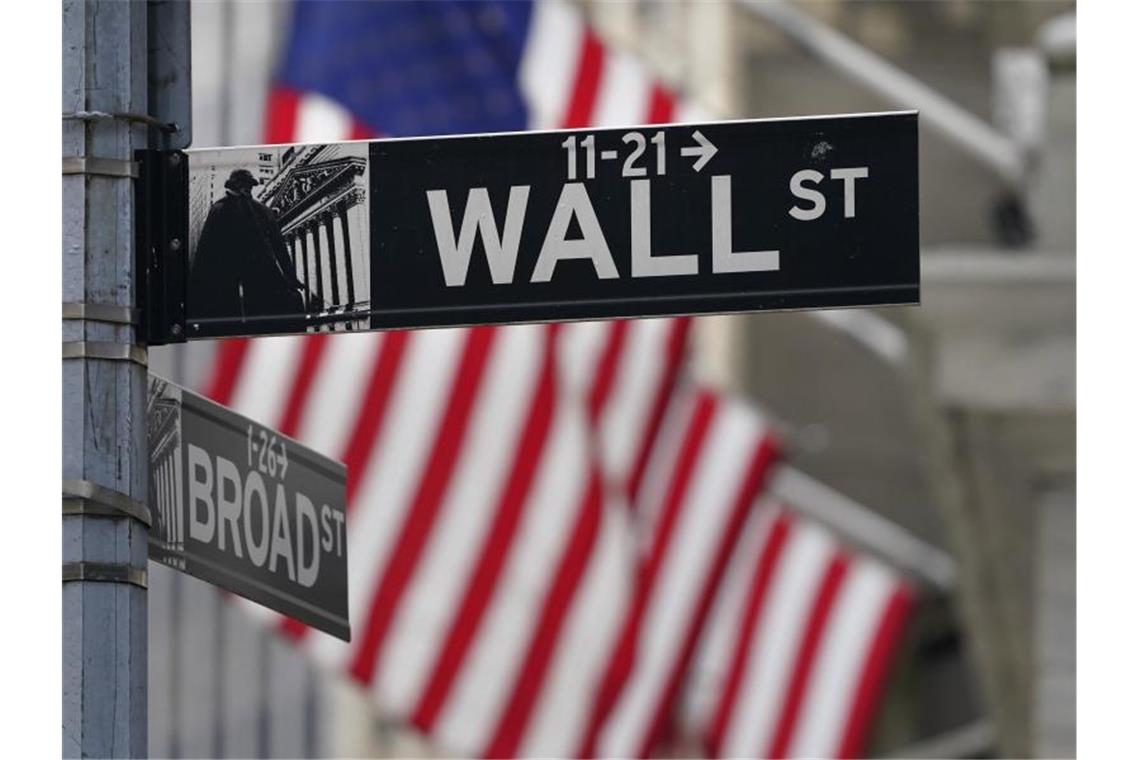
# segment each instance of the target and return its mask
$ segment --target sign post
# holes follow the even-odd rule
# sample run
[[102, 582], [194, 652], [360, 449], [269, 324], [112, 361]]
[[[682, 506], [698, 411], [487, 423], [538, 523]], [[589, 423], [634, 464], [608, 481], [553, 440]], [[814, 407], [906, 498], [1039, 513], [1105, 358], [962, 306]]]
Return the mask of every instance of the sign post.
[[391, 329], [917, 303], [919, 299], [917, 113], [895, 113], [638, 127], [188, 151], [188, 178], [167, 171], [163, 153], [147, 154], [143, 163], [165, 190], [147, 199], [163, 211], [143, 233], [143, 246], [158, 252], [170, 238], [187, 242], [176, 256], [151, 256], [147, 330], [153, 343], [231, 336], [342, 330]]
[[65, 0], [63, 7], [63, 63], [62, 416], [62, 757], [141, 757], [147, 754], [147, 511], [146, 507], [147, 469], [145, 430], [146, 357], [135, 309], [136, 266], [130, 232], [135, 221], [133, 149], [146, 147], [148, 127], [134, 117], [146, 115], [147, 4], [110, 1]]
[[147, 396], [147, 438], [151, 471], [149, 499], [152, 517], [149, 546], [151, 559], [243, 596], [345, 640], [350, 639], [347, 603], [346, 475], [345, 466], [327, 458], [259, 424], [161, 378], [150, 375]]

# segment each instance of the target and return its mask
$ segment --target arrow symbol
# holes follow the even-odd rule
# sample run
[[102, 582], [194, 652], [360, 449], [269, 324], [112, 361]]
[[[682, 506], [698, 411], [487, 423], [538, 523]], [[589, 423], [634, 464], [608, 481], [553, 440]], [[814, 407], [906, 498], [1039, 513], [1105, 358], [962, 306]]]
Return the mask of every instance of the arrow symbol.
[[698, 130], [694, 130], [692, 136], [699, 145], [693, 146], [683, 147], [680, 152], [683, 157], [698, 156], [697, 160], [693, 165], [693, 170], [699, 172], [717, 152], [717, 148]]

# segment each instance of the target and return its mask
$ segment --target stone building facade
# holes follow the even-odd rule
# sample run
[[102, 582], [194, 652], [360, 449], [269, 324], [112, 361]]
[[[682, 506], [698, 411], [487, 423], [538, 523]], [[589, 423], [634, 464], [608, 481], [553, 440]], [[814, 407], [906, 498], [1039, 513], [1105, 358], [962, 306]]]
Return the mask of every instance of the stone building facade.
[[260, 188], [260, 200], [276, 213], [293, 260], [297, 277], [306, 287], [306, 308], [316, 319], [317, 329], [350, 329], [367, 326], [367, 317], [353, 315], [368, 311], [370, 304], [370, 288], [366, 145], [362, 144], [292, 146], [283, 150], [279, 172]]
[[181, 569], [185, 563], [177, 556], [183, 548], [184, 505], [182, 491], [181, 435], [178, 390], [168, 382], [152, 376], [148, 385], [147, 412], [147, 438], [150, 455], [152, 476], [149, 481], [149, 503], [152, 513], [151, 537], [160, 551], [155, 558]]

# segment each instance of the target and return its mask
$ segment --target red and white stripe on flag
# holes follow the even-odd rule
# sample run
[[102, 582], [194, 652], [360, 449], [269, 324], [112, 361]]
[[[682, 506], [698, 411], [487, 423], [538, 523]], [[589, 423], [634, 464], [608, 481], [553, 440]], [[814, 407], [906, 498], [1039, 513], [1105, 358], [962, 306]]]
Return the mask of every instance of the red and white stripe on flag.
[[783, 506], [770, 503], [750, 515], [711, 618], [703, 634], [687, 694], [684, 719], [689, 731], [699, 734], [710, 757], [856, 757], [863, 752], [872, 717], [914, 597], [909, 584], [879, 561], [848, 549], [828, 531]]
[[680, 387], [676, 393], [654, 445], [644, 483], [634, 500], [638, 548], [634, 595], [625, 611], [621, 636], [615, 643], [594, 703], [592, 721], [579, 749], [579, 756], [648, 756], [662, 739], [710, 609], [743, 526], [778, 454], [775, 440], [758, 412], [741, 402], [724, 398], [706, 389]]
[[592, 701], [634, 587], [628, 494], [640, 480], [680, 362], [688, 323], [683, 320], [642, 321], [278, 338], [249, 341], [235, 378], [224, 377], [236, 364], [219, 363], [214, 387], [229, 387], [233, 407], [349, 464], [349, 598], [354, 637], [350, 645], [282, 620], [280, 625], [320, 660], [368, 685], [384, 713], [406, 719], [457, 752], [503, 756], [517, 754], [573, 754], [592, 715]]

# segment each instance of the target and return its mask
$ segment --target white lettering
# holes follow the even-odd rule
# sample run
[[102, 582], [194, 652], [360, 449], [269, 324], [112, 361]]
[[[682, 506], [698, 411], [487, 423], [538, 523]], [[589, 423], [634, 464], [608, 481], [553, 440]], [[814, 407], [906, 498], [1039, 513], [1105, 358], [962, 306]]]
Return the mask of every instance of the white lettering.
[[[301, 493], [296, 493], [297, 549], [297, 582], [306, 587], [312, 587], [318, 577], [321, 552], [318, 543], [318, 523], [316, 510], [311, 500]], [[311, 553], [308, 563], [305, 556], [306, 534], [309, 538], [308, 542], [311, 546]]]
[[[216, 521], [214, 504], [211, 497], [213, 482], [213, 472], [207, 452], [191, 443], [187, 442], [189, 478], [189, 488], [190, 538], [205, 543], [210, 543], [213, 539]], [[205, 507], [205, 519], [199, 519], [199, 504]]]
[[[263, 567], [267, 559], [270, 540], [270, 519], [268, 497], [264, 481], [260, 473], [250, 470], [245, 484], [243, 502], [243, 521], [245, 537], [250, 559], [258, 567]], [[260, 540], [255, 540], [251, 517], [253, 511], [254, 495], [258, 497], [256, 501], [260, 511], [260, 521], [261, 531]]]
[[819, 218], [826, 210], [826, 199], [824, 195], [814, 188], [804, 187], [804, 183], [809, 182], [817, 184], [824, 179], [824, 174], [812, 169], [805, 169], [795, 173], [791, 178], [789, 188], [793, 196], [813, 203], [812, 207], [805, 209], [794, 205], [788, 212], [790, 216], [801, 221], [809, 221]]
[[[302, 493], [288, 494], [284, 484], [276, 482], [274, 497], [271, 502], [265, 477], [256, 470], [244, 471], [233, 462], [222, 456], [213, 457], [201, 448], [187, 441], [190, 512], [190, 531], [192, 539], [211, 545], [216, 539], [218, 551], [226, 552], [239, 559], [246, 558], [255, 567], [266, 567], [272, 572], [279, 572], [282, 564], [289, 579], [309, 589], [318, 581], [322, 552], [336, 551], [338, 557], [343, 555], [345, 515], [324, 504], [318, 509], [310, 497]], [[290, 494], [295, 498], [291, 515], [289, 502]]]
[[512, 283], [530, 186], [511, 186], [503, 234], [500, 239], [487, 188], [473, 188], [469, 191], [458, 240], [455, 236], [446, 190], [427, 190], [427, 198], [445, 282], [448, 287], [464, 286], [466, 280], [477, 229], [482, 239], [493, 284]]
[[631, 204], [631, 271], [633, 277], [688, 275], [698, 274], [698, 258], [696, 254], [662, 256], [654, 257], [652, 253], [651, 234], [650, 184], [648, 180], [632, 180], [630, 184]]
[[832, 180], [839, 179], [844, 182], [844, 218], [854, 218], [856, 214], [855, 191], [855, 180], [869, 177], [869, 167], [853, 167], [849, 168], [833, 169], [831, 175]]
[[337, 524], [336, 543], [336, 552], [338, 557], [342, 555], [343, 550], [342, 546], [344, 534], [345, 513], [337, 511], [333, 515], [334, 519]]
[[321, 509], [321, 546], [324, 551], [331, 551], [333, 544], [333, 530], [330, 522], [332, 511], [328, 505], [323, 505]]
[[280, 559], [284, 559], [288, 576], [292, 580], [296, 581], [296, 575], [291, 535], [287, 513], [287, 499], [285, 489], [282, 484], [277, 484], [275, 502], [273, 510], [273, 525], [268, 568], [272, 572], [276, 572]]
[[217, 486], [216, 498], [218, 521], [217, 541], [219, 550], [226, 551], [226, 527], [229, 526], [234, 546], [233, 552], [238, 558], [243, 557], [239, 530], [237, 524], [242, 511], [242, 489], [239, 471], [233, 462], [221, 456], [216, 456]]
[[734, 273], [779, 270], [779, 250], [743, 251], [732, 251], [732, 224], [731, 175], [714, 175], [712, 179], [712, 239], [713, 273]]
[[[566, 183], [561, 193], [531, 278], [531, 282], [550, 282], [557, 261], [568, 259], [591, 259], [599, 279], [613, 279], [619, 276], [607, 243], [584, 185], [580, 183]], [[567, 240], [566, 236], [571, 220], [576, 216], [583, 233], [583, 239]]]

